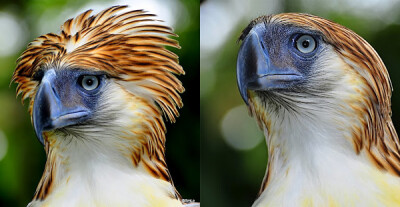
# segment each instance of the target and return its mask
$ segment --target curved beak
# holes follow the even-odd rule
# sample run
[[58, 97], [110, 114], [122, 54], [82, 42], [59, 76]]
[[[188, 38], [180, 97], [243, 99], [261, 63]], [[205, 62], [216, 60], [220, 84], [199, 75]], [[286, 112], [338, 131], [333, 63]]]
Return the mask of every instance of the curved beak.
[[265, 90], [263, 91], [287, 88], [291, 82], [303, 79], [301, 73], [295, 69], [290, 67], [280, 68], [272, 64], [268, 54], [267, 47], [260, 37], [265, 33], [262, 31], [266, 29], [261, 25], [256, 25], [250, 32], [244, 40], [239, 50], [237, 61], [237, 81], [239, 90], [242, 97], [246, 104], [248, 104], [248, 90], [260, 91]]
[[37, 136], [40, 142], [44, 145], [43, 132], [65, 127], [66, 126], [77, 124], [89, 118], [89, 110], [81, 106], [65, 107], [63, 103], [55, 86], [56, 74], [54, 69], [49, 69], [45, 74], [37, 91], [34, 102], [33, 108], [33, 112], [32, 116], [34, 128]]

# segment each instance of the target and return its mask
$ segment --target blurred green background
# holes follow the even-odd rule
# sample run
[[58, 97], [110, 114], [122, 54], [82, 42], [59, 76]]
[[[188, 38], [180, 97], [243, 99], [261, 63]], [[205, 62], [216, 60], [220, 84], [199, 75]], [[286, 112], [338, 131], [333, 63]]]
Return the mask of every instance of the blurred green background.
[[195, 0], [132, 0], [128, 1], [114, 0], [9, 0], [0, 2], [0, 153], [0, 206], [13, 207], [26, 206], [32, 198], [43, 171], [46, 158], [43, 147], [36, 138], [27, 111], [27, 102], [22, 105], [19, 97], [15, 97], [16, 84], [10, 84], [10, 80], [15, 67], [15, 62], [28, 43], [40, 35], [51, 32], [58, 33], [61, 25], [64, 21], [88, 9], [92, 9], [96, 12], [114, 5], [128, 5], [133, 9], [144, 9], [157, 15], [176, 30], [182, 50], [171, 49], [179, 55], [181, 64], [186, 71], [186, 75], [180, 77], [186, 90], [182, 97], [185, 105], [180, 111], [181, 115], [175, 124], [167, 124], [167, 161], [176, 187], [183, 197], [200, 200], [200, 190], [200, 136], [199, 113], [199, 42], [200, 36], [199, 29], [200, 15], [199, 2]]
[[392, 98], [393, 118], [396, 129], [400, 130], [400, 2], [393, 0], [354, 0], [350, 1], [340, 0], [247, 0], [203, 0], [200, 6], [200, 63], [200, 83], [201, 167], [201, 187], [202, 205], [207, 207], [212, 206], [222, 207], [227, 206], [251, 206], [257, 196], [265, 171], [267, 160], [267, 152], [264, 137], [253, 119], [249, 117], [236, 85], [236, 60], [239, 44], [236, 42], [241, 32], [252, 19], [262, 15], [286, 12], [295, 12], [310, 13], [332, 20], [353, 30], [364, 38], [375, 48], [388, 68], [393, 84], [394, 89]]
[[[181, 79], [187, 91], [182, 95], [185, 105], [176, 124], [168, 124], [167, 143], [167, 161], [176, 186], [183, 197], [199, 200], [202, 194], [202, 206], [250, 206], [256, 198], [265, 170], [267, 155], [264, 138], [252, 118], [248, 117], [247, 112], [236, 86], [236, 57], [239, 46], [236, 41], [241, 31], [254, 18], [261, 15], [284, 12], [305, 12], [325, 17], [346, 26], [362, 36], [377, 50], [389, 70], [394, 90], [392, 98], [393, 120], [396, 128], [400, 130], [400, 2], [393, 0], [356, 0], [352, 1], [338, 0], [254, 0], [250, 1], [236, 0], [211, 0], [201, 1], [191, 0], [138, 0], [126, 1], [104, 0], [22, 0], [4, 1], [0, 2], [0, 188], [0, 206], [26, 206], [32, 197], [43, 170], [45, 161], [45, 153], [34, 134], [27, 111], [27, 102], [23, 106], [15, 96], [15, 84], [9, 86], [11, 76], [15, 66], [15, 61], [28, 43], [41, 34], [59, 31], [59, 26], [66, 20], [91, 7], [97, 11], [112, 5], [127, 4], [136, 9], [143, 8], [157, 14], [176, 30], [182, 49], [174, 50], [180, 57], [180, 61], [187, 72]], [[201, 152], [201, 170], [199, 163]]]

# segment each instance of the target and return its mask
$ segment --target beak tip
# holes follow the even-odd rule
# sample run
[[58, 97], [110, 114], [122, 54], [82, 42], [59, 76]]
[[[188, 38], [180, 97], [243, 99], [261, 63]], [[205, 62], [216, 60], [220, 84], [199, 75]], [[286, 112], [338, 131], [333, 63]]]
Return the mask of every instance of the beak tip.
[[41, 133], [36, 133], [36, 135], [41, 144], [44, 145], [44, 141], [42, 133], [40, 132]]
[[242, 98], [246, 104], [247, 106], [248, 104], [248, 96], [247, 89], [247, 85], [240, 82], [238, 78], [238, 87], [240, 94]]
[[44, 128], [38, 123], [37, 122], [37, 117], [35, 117], [36, 114], [34, 110], [33, 116], [34, 118], [33, 117], [33, 122], [34, 130], [38, 140], [40, 141], [43, 146], [44, 144], [43, 133], [41, 132], [43, 132], [42, 128]]

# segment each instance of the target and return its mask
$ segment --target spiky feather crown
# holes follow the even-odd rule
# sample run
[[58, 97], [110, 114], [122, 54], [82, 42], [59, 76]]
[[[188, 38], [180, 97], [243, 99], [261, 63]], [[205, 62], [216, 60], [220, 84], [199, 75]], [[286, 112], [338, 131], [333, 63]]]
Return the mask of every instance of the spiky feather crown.
[[179, 115], [177, 108], [183, 106], [179, 93], [184, 92], [184, 87], [174, 74], [184, 74], [184, 70], [178, 63], [178, 56], [164, 47], [167, 46], [180, 48], [177, 41], [166, 36], [176, 36], [169, 27], [162, 25], [159, 20], [154, 19], [154, 15], [141, 10], [135, 10], [119, 13], [128, 6], [115, 6], [104, 10], [95, 15], [91, 15], [92, 10], [88, 10], [75, 18], [67, 20], [61, 27], [60, 34], [50, 33], [39, 37], [29, 44], [27, 48], [17, 61], [17, 66], [12, 79], [17, 84], [17, 94], [22, 94], [22, 100], [30, 97], [30, 112], [32, 108], [36, 86], [40, 83], [33, 78], [38, 71], [50, 68], [76, 68], [106, 71], [112, 77], [122, 81], [134, 83], [137, 90], [157, 103], [171, 121], [175, 122], [175, 116]]

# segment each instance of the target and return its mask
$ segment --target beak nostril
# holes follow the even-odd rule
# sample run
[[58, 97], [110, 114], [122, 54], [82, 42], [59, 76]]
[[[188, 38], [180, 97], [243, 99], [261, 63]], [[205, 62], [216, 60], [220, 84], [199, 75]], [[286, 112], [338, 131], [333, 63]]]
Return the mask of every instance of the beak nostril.
[[263, 43], [260, 41], [260, 45], [261, 45], [263, 51], [265, 51], [265, 47]]
[[60, 98], [56, 89], [55, 86], [52, 85], [51, 88], [54, 94], [54, 96], [58, 99], [56, 100], [60, 100]]

